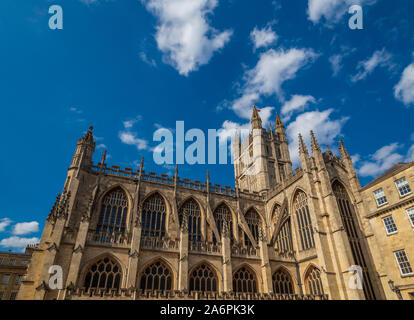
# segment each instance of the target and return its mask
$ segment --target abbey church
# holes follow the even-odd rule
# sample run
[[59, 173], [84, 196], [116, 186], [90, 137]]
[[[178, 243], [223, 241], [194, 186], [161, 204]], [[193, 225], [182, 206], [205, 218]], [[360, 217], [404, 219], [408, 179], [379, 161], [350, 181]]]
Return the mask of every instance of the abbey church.
[[[362, 187], [351, 159], [342, 141], [339, 146], [339, 158], [328, 149], [323, 153], [312, 131], [310, 151], [299, 134], [300, 167], [293, 170], [284, 126], [278, 115], [274, 128], [264, 129], [258, 111], [254, 106], [251, 120], [252, 132], [243, 142], [237, 136], [233, 146], [234, 159], [253, 154], [252, 162], [234, 161], [235, 188], [212, 184], [208, 172], [205, 182], [180, 178], [177, 168], [174, 177], [145, 171], [143, 160], [138, 170], [106, 165], [106, 151], [98, 164], [92, 161], [95, 145], [92, 128], [79, 140], [63, 186], [47, 218], [40, 243], [34, 247], [31, 260], [17, 296], [20, 300], [85, 300], [89, 299], [126, 300], [157, 299], [253, 299], [336, 300], [412, 299], [414, 295], [414, 275], [410, 262], [414, 257], [414, 198], [410, 190], [414, 185], [414, 163], [400, 163], [366, 186]], [[62, 267], [62, 287], [55, 288], [51, 284], [50, 266]]]

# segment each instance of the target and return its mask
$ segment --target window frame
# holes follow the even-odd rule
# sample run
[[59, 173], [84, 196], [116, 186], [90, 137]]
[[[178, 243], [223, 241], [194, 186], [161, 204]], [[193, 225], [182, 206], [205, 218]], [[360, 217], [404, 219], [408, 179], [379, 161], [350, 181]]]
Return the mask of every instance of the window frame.
[[[414, 272], [413, 267], [412, 267], [407, 254], [405, 250], [406, 249], [400, 249], [402, 250], [397, 250], [393, 252], [398, 266], [400, 271], [401, 276], [404, 277], [410, 276], [414, 275]], [[412, 271], [409, 273], [403, 273], [400, 262], [399, 261], [397, 256], [398, 255], [396, 254], [400, 252], [404, 252], [404, 254], [410, 267]]]
[[[379, 207], [383, 206], [389, 203], [388, 202], [386, 195], [385, 194], [385, 193], [384, 189], [382, 187], [380, 188], [376, 189], [378, 190], [373, 191], [374, 198], [376, 202], [378, 208]], [[377, 199], [376, 193], [381, 190], [383, 195], [384, 196], [382, 196], [378, 198]], [[380, 204], [379, 204], [378, 200], [384, 198], [385, 200], [385, 202], [384, 202]]]
[[[10, 281], [11, 277], [11, 274], [3, 274], [1, 282], [1, 284], [6, 285], [8, 285]], [[7, 282], [3, 281], [6, 279], [4, 278], [7, 278]]]
[[[387, 235], [392, 235], [398, 233], [398, 227], [397, 227], [394, 219], [392, 215], [385, 216], [387, 217], [382, 218], [382, 221], [384, 225], [386, 232]], [[391, 219], [392, 221], [392, 225], [390, 224], [387, 224], [385, 220], [387, 219]], [[393, 224], [394, 228], [395, 226], [395, 231], [391, 231], [391, 233], [388, 228], [389, 227], [391, 226], [391, 228]]]
[[[399, 193], [400, 198], [401, 197], [404, 197], [412, 193], [412, 190], [405, 176], [401, 178], [394, 181], [396, 187]], [[405, 183], [401, 188], [403, 188], [407, 186], [409, 190], [410, 191], [404, 194], [401, 194], [401, 190], [397, 183], [402, 180], [406, 181], [405, 182]]]
[[[412, 226], [414, 229], [414, 207], [410, 207], [410, 208], [405, 209], [405, 211]], [[408, 212], [411, 211], [412, 211], [412, 213]]]

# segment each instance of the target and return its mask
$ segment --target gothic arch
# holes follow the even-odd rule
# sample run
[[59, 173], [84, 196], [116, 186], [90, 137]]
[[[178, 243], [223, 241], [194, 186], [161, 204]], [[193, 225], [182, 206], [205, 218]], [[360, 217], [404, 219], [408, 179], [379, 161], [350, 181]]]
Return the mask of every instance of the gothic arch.
[[142, 257], [142, 266], [140, 270], [142, 270], [149, 265], [159, 260], [166, 264], [171, 270], [174, 277], [178, 276], [178, 269], [170, 262], [161, 255], [159, 254], [155, 255], [154, 255], [144, 260], [144, 257]]
[[[250, 206], [245, 212], [243, 215], [249, 229], [250, 233], [250, 234], [246, 232], [243, 230], [244, 238], [245, 245], [257, 246], [257, 244], [259, 241], [259, 236], [262, 229], [262, 232], [266, 232], [266, 226], [265, 222], [262, 217], [254, 206]], [[257, 219], [256, 219], [250, 215], [256, 215]]]
[[[202, 260], [193, 266], [190, 270], [188, 276], [188, 281], [189, 281], [188, 285], [189, 291], [199, 291], [216, 292], [220, 292], [221, 282], [221, 275], [216, 269], [213, 265], [206, 260]], [[215, 276], [211, 278], [211, 272]], [[197, 272], [197, 274], [193, 275], [194, 272]], [[203, 266], [208, 267], [203, 269]]]
[[108, 187], [104, 190], [100, 192], [97, 198], [97, 203], [99, 203], [99, 207], [106, 195], [112, 191], [118, 188], [122, 189], [126, 195], [128, 199], [128, 206], [131, 208], [133, 198], [131, 194], [125, 186], [121, 184], [117, 183]]
[[336, 178], [331, 179], [331, 186], [334, 186], [335, 183], [338, 183], [343, 186], [347, 193], [352, 203], [355, 203], [356, 201], [356, 200], [353, 193], [351, 191], [347, 184], [346, 184], [338, 177], [334, 177]]
[[[293, 210], [294, 201], [297, 195], [301, 192], [303, 192], [309, 199], [309, 197], [308, 193], [304, 190], [304, 188], [296, 186], [291, 194], [290, 199], [291, 197], [289, 204], [290, 202], [290, 208], [291, 206]], [[294, 212], [294, 211], [295, 210], [291, 211]]]
[[260, 293], [259, 284], [260, 282], [256, 272], [250, 265], [246, 263], [242, 263], [242, 264], [238, 266], [235, 270], [232, 275], [233, 287], [233, 291], [237, 293]]
[[[102, 192], [98, 198], [98, 204], [96, 214], [93, 214], [92, 218], [91, 225], [96, 231], [95, 240], [101, 242], [121, 241], [121, 238], [127, 235], [131, 228], [130, 224], [132, 209], [132, 197], [126, 188], [120, 184], [116, 184], [108, 188], [103, 192]], [[119, 203], [114, 204], [112, 199], [108, 204], [104, 204], [106, 198], [117, 192], [118, 190], [126, 199], [126, 206]], [[120, 207], [126, 208], [126, 212], [122, 210], [120, 218], [119, 216], [119, 209]], [[118, 210], [117, 212], [112, 211], [115, 206]], [[118, 222], [114, 220], [117, 219], [119, 218]], [[116, 200], [122, 200], [121, 198]]]
[[165, 203], [166, 208], [167, 218], [172, 212], [172, 207], [170, 202], [163, 192], [157, 189], [158, 190], [153, 190], [151, 191], [147, 194], [145, 196], [140, 202], [140, 206], [142, 206], [145, 202], [147, 200], [152, 196], [155, 194], [156, 194], [160, 195], [163, 199]]
[[[120, 274], [119, 287], [119, 289], [122, 288], [124, 280], [125, 280], [125, 267], [119, 259], [114, 255], [111, 252], [107, 251], [108, 252], [101, 253], [96, 256], [95, 257], [88, 260], [83, 266], [80, 273], [82, 275], [79, 278], [78, 282], [80, 282], [80, 287], [85, 287], [86, 278], [87, 278], [89, 272], [94, 265], [95, 264], [106, 259], [110, 260], [119, 267], [120, 271], [115, 273]], [[91, 282], [89, 287], [91, 288], [92, 286], [92, 282]], [[115, 271], [113, 269], [113, 267], [111, 271]], [[100, 279], [97, 280], [100, 282]], [[92, 278], [91, 281], [93, 280]]]
[[295, 284], [293, 276], [285, 266], [279, 266], [272, 275], [272, 279], [273, 291], [276, 294], [294, 294], [296, 290], [295, 289]]
[[304, 278], [305, 290], [307, 294], [318, 295], [323, 295], [324, 291], [321, 276], [321, 270], [312, 263], [310, 263], [305, 270], [304, 274]]
[[204, 207], [204, 203], [202, 203], [200, 199], [199, 199], [193, 195], [186, 196], [183, 200], [179, 201], [177, 206], [178, 210], [188, 201], [190, 200], [194, 200], [198, 205], [200, 209], [200, 214], [201, 212], [202, 219], [206, 219], [206, 211]]
[[275, 209], [278, 207], [281, 208], [282, 206], [283, 205], [279, 203], [281, 202], [275, 201], [272, 205], [271, 207], [269, 221], [271, 225], [273, 222], [273, 218], [275, 213]]
[[333, 181], [332, 188], [337, 204], [342, 224], [346, 234], [354, 263], [362, 268], [363, 277], [362, 278], [363, 290], [366, 300], [375, 300], [376, 296], [373, 284], [371, 280], [372, 275], [369, 272], [368, 266], [367, 262], [369, 258], [364, 250], [364, 246], [362, 232], [360, 228], [360, 221], [358, 220], [358, 216], [355, 211], [355, 207], [350, 198], [349, 193], [343, 183], [338, 180]]
[[[147, 236], [164, 237], [168, 232], [168, 223], [169, 217], [171, 213], [171, 207], [167, 199], [163, 194], [163, 193], [157, 190], [153, 190], [144, 198], [139, 207], [139, 214], [141, 218], [142, 224], [142, 231], [141, 236], [143, 237]], [[159, 197], [164, 207], [163, 209], [158, 208], [157, 202], [150, 203], [154, 198]], [[147, 202], [151, 208], [144, 214], [145, 206]]]
[[216, 209], [222, 205], [223, 205], [227, 206], [231, 214], [233, 222], [236, 222], [237, 220], [237, 216], [234, 209], [232, 207], [226, 200], [220, 200], [217, 205], [216, 205], [212, 211], [213, 215], [216, 210]]
[[267, 226], [267, 221], [265, 216], [261, 211], [263, 210], [258, 209], [257, 206], [253, 205], [251, 205], [245, 210], [244, 211], [243, 215], [246, 216], [246, 215], [250, 210], [254, 210], [257, 213], [261, 220], [262, 226], [265, 227]]
[[292, 211], [296, 224], [296, 230], [299, 235], [298, 240], [301, 250], [307, 250], [315, 247], [314, 233], [313, 226], [316, 221], [312, 221], [312, 215], [310, 210], [309, 203], [310, 198], [308, 194], [301, 189], [300, 188], [296, 188], [293, 194], [292, 203], [291, 205]]
[[200, 203], [192, 196], [188, 196], [178, 207], [178, 211], [179, 223], [180, 227], [182, 222], [181, 212], [184, 206], [193, 202], [196, 208], [190, 207], [190, 210], [188, 218], [188, 240], [194, 242], [198, 242], [202, 240], [203, 236], [203, 221], [205, 221]]
[[138, 275], [137, 282], [138, 282], [137, 287], [142, 290], [151, 290], [153, 291], [158, 290], [165, 291], [174, 290], [175, 280], [175, 274], [172, 267], [166, 260], [161, 257], [153, 258], [142, 267]]
[[[228, 210], [229, 211], [231, 220], [230, 221], [230, 238], [233, 239], [235, 238], [235, 228], [237, 231], [237, 217], [234, 212], [232, 208], [225, 200], [221, 200], [215, 207], [212, 211], [212, 217], [218, 232], [219, 236], [221, 237], [222, 228], [219, 224], [218, 226], [215, 218], [215, 214], [218, 209], [222, 206], [225, 206]], [[216, 241], [221, 242], [221, 239], [216, 239]], [[215, 236], [214, 233], [213, 231], [213, 235]]]

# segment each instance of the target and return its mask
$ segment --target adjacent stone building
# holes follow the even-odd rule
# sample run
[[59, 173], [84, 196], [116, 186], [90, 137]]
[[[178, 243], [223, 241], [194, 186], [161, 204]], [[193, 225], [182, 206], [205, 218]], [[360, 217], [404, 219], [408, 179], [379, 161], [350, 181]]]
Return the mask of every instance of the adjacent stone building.
[[0, 300], [15, 300], [23, 277], [26, 273], [27, 267], [30, 262], [32, 251], [33, 246], [28, 246], [24, 253], [4, 252], [0, 252]]
[[[391, 276], [397, 284], [397, 272], [379, 266], [382, 250], [387, 256], [381, 259], [393, 259], [389, 250], [384, 250], [373, 229], [378, 227], [369, 218], [372, 211], [363, 199], [372, 197], [369, 189], [362, 189], [349, 154], [341, 141], [339, 158], [328, 149], [324, 154], [312, 132], [311, 156], [300, 135], [299, 144], [301, 167], [293, 172], [284, 125], [277, 115], [275, 127], [268, 130], [263, 128], [259, 114], [254, 106], [251, 122], [253, 131], [242, 143], [237, 136], [234, 144], [235, 168], [235, 188], [211, 184], [208, 172], [206, 182], [193, 181], [179, 177], [177, 168], [174, 177], [144, 171], [143, 160], [138, 170], [105, 165], [105, 152], [99, 164], [93, 164], [92, 159], [95, 149], [92, 127], [78, 142], [62, 191], [48, 216], [40, 243], [36, 246], [27, 275], [23, 280], [17, 299], [316, 299], [397, 299], [397, 295], [384, 285]], [[63, 288], [59, 289], [51, 288], [49, 269], [53, 265], [62, 266]], [[405, 282], [412, 283], [412, 275], [408, 275]], [[414, 254], [406, 245], [408, 257]], [[356, 280], [361, 278], [362, 282], [359, 289]], [[386, 267], [394, 267], [390, 261]]]
[[412, 191], [414, 184], [414, 162], [409, 163], [398, 163], [361, 190], [362, 197], [366, 208], [362, 218], [368, 221], [372, 231], [366, 234], [370, 242], [375, 242], [379, 250], [374, 253], [374, 261], [388, 300], [397, 297], [404, 299], [414, 299], [414, 273], [411, 263], [414, 258], [414, 195]]

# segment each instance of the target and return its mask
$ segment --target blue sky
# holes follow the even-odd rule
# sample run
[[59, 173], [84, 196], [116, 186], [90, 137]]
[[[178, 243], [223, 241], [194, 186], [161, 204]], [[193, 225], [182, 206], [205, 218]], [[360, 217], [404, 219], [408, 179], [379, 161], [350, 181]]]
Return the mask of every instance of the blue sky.
[[[363, 185], [397, 162], [411, 161], [414, 148], [414, 33], [414, 2], [410, 0], [295, 0], [254, 1], [239, 0], [1, 0], [0, 5], [0, 89], [2, 152], [0, 167], [2, 209], [0, 213], [0, 249], [21, 251], [27, 243], [38, 239], [55, 197], [61, 190], [78, 139], [91, 124], [97, 139], [95, 159], [99, 159], [105, 147], [109, 152], [108, 164], [135, 168], [143, 155], [145, 170], [173, 174], [173, 166], [159, 166], [154, 163], [152, 149], [159, 143], [152, 140], [154, 131], [160, 128], [175, 128], [175, 121], [184, 120], [186, 129], [221, 129], [224, 136], [236, 128], [247, 128], [253, 102], [259, 107], [265, 124], [274, 121], [276, 110], [282, 115], [288, 132], [293, 161], [297, 167], [297, 135], [300, 131], [309, 141], [309, 130], [314, 130], [321, 145], [329, 144], [332, 150], [337, 153], [338, 140], [342, 138], [355, 163]], [[181, 165], [179, 169], [179, 176], [204, 181], [208, 169], [213, 183], [234, 185], [232, 165]], [[359, 3], [363, 9], [363, 30], [350, 30], [348, 8]], [[48, 25], [50, 5], [60, 5], [63, 10], [63, 30], [51, 30]]]

